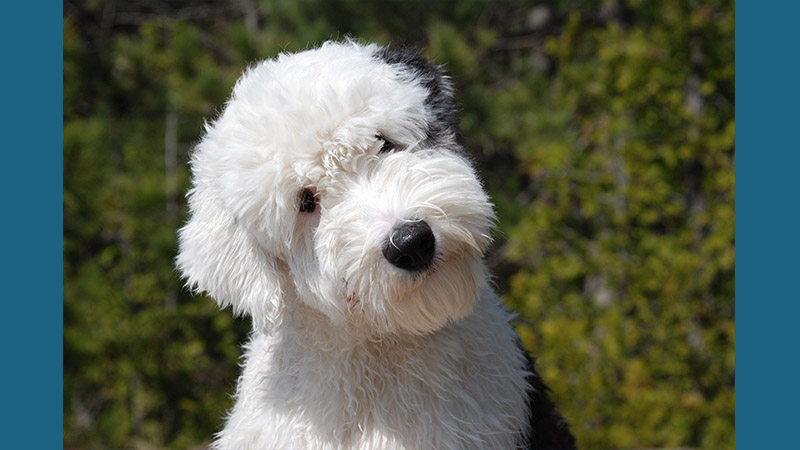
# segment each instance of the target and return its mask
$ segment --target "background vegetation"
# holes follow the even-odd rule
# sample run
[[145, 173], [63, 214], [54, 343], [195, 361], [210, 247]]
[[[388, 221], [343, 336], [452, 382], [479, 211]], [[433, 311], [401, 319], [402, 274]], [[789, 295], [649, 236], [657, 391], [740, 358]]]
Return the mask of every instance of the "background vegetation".
[[427, 55], [446, 65], [458, 86], [465, 138], [498, 208], [501, 228], [489, 260], [510, 306], [520, 313], [518, 327], [583, 448], [683, 447], [734, 448], [735, 363], [734, 290], [734, 10], [732, 1], [562, 1], [539, 2], [441, 1], [149, 1], [65, 1], [64, 5], [64, 445], [68, 448], [186, 448], [202, 445], [219, 426], [238, 373], [237, 358], [250, 324], [217, 310], [211, 299], [190, 297], [172, 267], [177, 229], [185, 218], [186, 156], [201, 134], [204, 121], [215, 117], [242, 69], [256, 60], [348, 35], [368, 41], [425, 47]]

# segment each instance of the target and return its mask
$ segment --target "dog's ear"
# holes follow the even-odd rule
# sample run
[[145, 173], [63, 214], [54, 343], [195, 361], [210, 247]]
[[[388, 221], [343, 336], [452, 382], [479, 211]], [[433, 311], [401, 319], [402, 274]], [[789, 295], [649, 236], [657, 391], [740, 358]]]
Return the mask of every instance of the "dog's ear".
[[393, 66], [406, 73], [428, 91], [428, 95], [425, 101], [425, 107], [433, 117], [428, 132], [430, 142], [440, 142], [445, 136], [453, 136], [459, 143], [461, 140], [460, 124], [455, 99], [455, 92], [451, 79], [446, 75], [443, 67], [434, 63], [423, 56], [420, 50], [413, 48], [404, 48], [394, 49], [387, 47], [382, 47], [375, 53], [375, 57]]
[[187, 285], [194, 291], [206, 292], [222, 307], [230, 306], [237, 315], [248, 314], [252, 316], [254, 327], [270, 329], [280, 319], [282, 274], [278, 261], [260, 250], [250, 235], [236, 220], [218, 199], [200, 185], [193, 188], [188, 194], [191, 217], [179, 233], [179, 250], [176, 260], [176, 267], [187, 280]]

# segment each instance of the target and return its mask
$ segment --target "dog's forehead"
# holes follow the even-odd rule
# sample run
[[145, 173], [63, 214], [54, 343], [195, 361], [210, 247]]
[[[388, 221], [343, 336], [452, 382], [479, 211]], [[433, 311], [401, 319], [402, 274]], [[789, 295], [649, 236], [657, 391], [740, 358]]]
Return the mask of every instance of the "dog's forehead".
[[231, 105], [240, 109], [260, 123], [255, 129], [265, 131], [264, 135], [255, 138], [290, 149], [298, 156], [320, 150], [319, 143], [334, 142], [341, 145], [363, 146], [365, 139], [372, 139], [379, 133], [395, 134], [398, 139], [418, 139], [423, 137], [429, 117], [424, 104], [429, 94], [425, 86], [401, 68], [376, 57], [378, 46], [336, 45], [325, 45], [317, 49], [294, 54], [282, 55], [276, 59], [265, 61], [247, 72], [235, 87]]
[[294, 54], [283, 54], [250, 67], [236, 83], [231, 97], [221, 115], [208, 129], [203, 144], [195, 155], [196, 161], [209, 160], [207, 164], [196, 164], [195, 171], [207, 170], [240, 178], [247, 174], [256, 180], [262, 172], [278, 185], [287, 187], [286, 195], [292, 197], [290, 186], [319, 184], [326, 175], [350, 170], [344, 168], [362, 155], [377, 155], [382, 147], [381, 141], [390, 142], [394, 149], [433, 149], [448, 148], [460, 154], [461, 149], [456, 140], [458, 124], [449, 81], [439, 68], [412, 51], [392, 51], [374, 44], [364, 45], [351, 42], [329, 42], [317, 48]]

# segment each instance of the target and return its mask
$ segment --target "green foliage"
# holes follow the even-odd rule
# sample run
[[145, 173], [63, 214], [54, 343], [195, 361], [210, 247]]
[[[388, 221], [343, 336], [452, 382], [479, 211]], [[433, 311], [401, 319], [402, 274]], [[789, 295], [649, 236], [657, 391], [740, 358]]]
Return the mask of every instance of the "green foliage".
[[184, 218], [188, 152], [224, 102], [242, 68], [256, 60], [346, 35], [383, 44], [425, 46], [427, 55], [446, 65], [458, 89], [465, 145], [471, 151], [497, 206], [500, 222], [497, 245], [489, 259], [511, 307], [520, 313], [518, 329], [583, 448], [686, 447], [733, 448], [735, 395], [734, 252], [734, 19], [732, 2], [555, 2], [545, 3], [470, 1], [272, 1], [201, 4], [133, 2], [65, 2], [64, 44], [64, 447], [131, 448], [187, 448], [206, 442], [219, 425], [238, 373], [237, 358], [249, 324], [218, 310], [212, 300], [186, 293], [172, 266], [177, 230]]
[[[535, 79], [521, 79], [499, 94], [495, 116], [505, 113], [495, 133], [513, 142], [523, 170], [531, 180], [531, 196], [524, 215], [510, 232], [509, 256], [522, 267], [511, 279], [510, 301], [524, 316], [519, 328], [529, 346], [539, 354], [543, 372], [573, 426], [582, 446], [635, 448], [691, 445], [712, 448], [734, 447], [734, 209], [733, 10], [729, 7], [707, 4], [693, 10], [680, 1], [639, 4], [632, 12], [639, 19], [631, 25], [611, 22], [601, 27], [587, 26], [583, 17], [571, 14], [562, 32], [547, 43], [558, 70], [543, 96]], [[534, 97], [543, 103], [531, 109]]]

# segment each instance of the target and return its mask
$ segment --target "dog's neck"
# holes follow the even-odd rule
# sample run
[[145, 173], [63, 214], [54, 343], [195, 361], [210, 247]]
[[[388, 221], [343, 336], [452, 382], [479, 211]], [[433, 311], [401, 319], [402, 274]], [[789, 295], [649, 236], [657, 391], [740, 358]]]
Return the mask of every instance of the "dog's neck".
[[371, 349], [370, 351], [381, 352], [390, 347], [414, 345], [424, 338], [424, 336], [409, 334], [377, 334], [372, 327], [357, 315], [350, 316], [345, 323], [335, 323], [322, 312], [312, 307], [297, 297], [295, 292], [286, 290], [287, 294], [294, 294], [285, 298], [283, 320], [278, 329], [273, 331], [276, 338], [294, 343], [310, 350], [334, 354], [349, 353], [358, 350]]
[[[490, 293], [476, 301], [474, 313], [425, 335], [401, 334], [371, 337], [347, 327], [335, 326], [325, 314], [296, 298], [284, 297], [281, 322], [275, 327], [253, 336], [248, 348], [248, 363], [243, 376], [245, 387], [239, 393], [241, 413], [234, 413], [240, 427], [255, 414], [267, 413], [265, 423], [278, 424], [271, 432], [280, 433], [297, 423], [284, 417], [302, 417], [300, 422], [313, 425], [296, 428], [290, 434], [311, 432], [309, 439], [334, 443], [338, 448], [424, 448], [419, 442], [444, 442], [439, 448], [511, 448], [524, 414], [526, 386], [521, 354], [514, 344], [515, 335], [508, 325], [510, 316]], [[460, 429], [465, 442], [457, 446], [450, 429]], [[447, 427], [433, 426], [432, 416], [449, 420]], [[270, 408], [256, 409], [251, 399], [262, 399]], [[485, 405], [479, 415], [471, 414], [477, 404]], [[310, 406], [318, 405], [336, 405], [332, 408]], [[508, 372], [511, 377], [497, 377]]]

